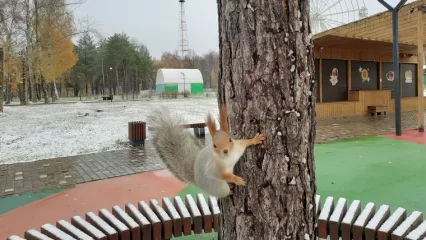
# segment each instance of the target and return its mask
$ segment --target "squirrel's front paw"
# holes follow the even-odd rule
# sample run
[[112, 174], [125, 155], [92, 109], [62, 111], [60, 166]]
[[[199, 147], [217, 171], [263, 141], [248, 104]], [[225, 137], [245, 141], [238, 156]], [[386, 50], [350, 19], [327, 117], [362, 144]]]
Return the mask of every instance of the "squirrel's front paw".
[[235, 183], [237, 185], [246, 186], [246, 183], [243, 178], [239, 177], [240, 176], [235, 176], [234, 184]]
[[256, 136], [252, 138], [252, 140], [255, 145], [257, 144], [261, 144], [264, 139], [264, 138], [263, 134], [256, 133], [258, 134], [254, 135]]

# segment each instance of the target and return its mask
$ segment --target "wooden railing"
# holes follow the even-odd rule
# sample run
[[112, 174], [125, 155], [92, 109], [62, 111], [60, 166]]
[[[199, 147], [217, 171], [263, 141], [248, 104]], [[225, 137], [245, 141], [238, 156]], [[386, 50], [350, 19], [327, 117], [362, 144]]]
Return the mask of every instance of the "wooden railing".
[[320, 207], [320, 196], [316, 195], [316, 213], [318, 217], [317, 229], [318, 237], [323, 238], [330, 237], [330, 240], [335, 240], [340, 239], [345, 240], [354, 239], [359, 240], [363, 239], [368, 240], [384, 240], [390, 239], [395, 240], [399, 239], [414, 240], [426, 240], [426, 221], [424, 221], [422, 213], [417, 211], [412, 212], [407, 218], [407, 211], [403, 208], [398, 208], [392, 214], [389, 205], [378, 206], [370, 202], [365, 205], [364, 209], [361, 209], [361, 202], [358, 200], [353, 201], [348, 208], [346, 199], [340, 198], [335, 205], [333, 197], [327, 197], [321, 210]]
[[[79, 216], [72, 217], [70, 221], [62, 220], [56, 222], [56, 226], [49, 224], [42, 225], [40, 230], [30, 229], [24, 233], [24, 239], [16, 235], [7, 238], [11, 240], [25, 239], [32, 240], [66, 240], [70, 239], [133, 240], [169, 239], [181, 236], [206, 233], [219, 230], [219, 218], [220, 212], [216, 198], [210, 196], [207, 201], [202, 194], [198, 194], [195, 201], [191, 195], [186, 195], [184, 202], [180, 197], [174, 197], [173, 202], [168, 198], [163, 198], [161, 206], [157, 200], [151, 200], [147, 203], [142, 201], [135, 206], [129, 202], [123, 211], [120, 206], [114, 206], [111, 211], [104, 209], [99, 210], [97, 215], [93, 212], [86, 213], [84, 218]], [[321, 207], [319, 195], [316, 195], [315, 213], [318, 218], [316, 233], [319, 238], [335, 240], [339, 239], [346, 240], [352, 239], [381, 240], [389, 239], [396, 240], [426, 240], [426, 223], [421, 212], [415, 211], [408, 215], [405, 209], [399, 208], [391, 212], [390, 207], [386, 205], [377, 206], [373, 203], [368, 202], [362, 210], [360, 200], [355, 200], [348, 206], [346, 199], [341, 198], [335, 203], [333, 197], [327, 197]]]
[[218, 231], [219, 225], [219, 209], [216, 198], [210, 196], [207, 202], [202, 194], [198, 194], [195, 201], [191, 195], [186, 195], [184, 202], [179, 196], [174, 197], [173, 202], [168, 198], [163, 198], [161, 206], [157, 200], [151, 200], [147, 203], [141, 200], [136, 206], [130, 203], [126, 204], [124, 210], [119, 206], [114, 206], [111, 211], [104, 209], [100, 209], [97, 215], [93, 212], [86, 213], [84, 218], [80, 216], [73, 216], [70, 221], [62, 220], [56, 222], [56, 226], [49, 224], [44, 224], [40, 230], [33, 229], [27, 230], [24, 234], [24, 239], [16, 235], [8, 237], [9, 240], [17, 240], [21, 239], [34, 240], [69, 240], [73, 239], [118, 240], [151, 240], [170, 239], [174, 237]]

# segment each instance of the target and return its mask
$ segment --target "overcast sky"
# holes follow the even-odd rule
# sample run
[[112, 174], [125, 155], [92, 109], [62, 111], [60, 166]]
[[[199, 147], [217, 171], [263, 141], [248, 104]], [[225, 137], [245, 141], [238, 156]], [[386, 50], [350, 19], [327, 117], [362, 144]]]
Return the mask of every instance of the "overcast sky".
[[[125, 33], [129, 36], [146, 45], [153, 57], [159, 58], [164, 51], [173, 51], [177, 50], [178, 40], [179, 4], [178, 0], [86, 0], [86, 3], [78, 7], [75, 11], [77, 18], [90, 16], [97, 23], [97, 27], [105, 37], [110, 36], [115, 33]], [[188, 34], [189, 47], [199, 54], [203, 54], [211, 50], [218, 51], [218, 35], [217, 12], [216, 0], [186, 0], [185, 6]], [[371, 15], [387, 10], [376, 0], [364, 0], [368, 9], [368, 14]], [[385, 0], [394, 7], [400, 0]], [[313, 1], [328, 1], [326, 0], [310, 0]]]

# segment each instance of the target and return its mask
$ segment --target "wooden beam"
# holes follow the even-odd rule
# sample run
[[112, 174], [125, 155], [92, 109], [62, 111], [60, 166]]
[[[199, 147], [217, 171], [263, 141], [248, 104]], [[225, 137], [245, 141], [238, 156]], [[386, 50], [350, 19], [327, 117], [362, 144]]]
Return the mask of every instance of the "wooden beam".
[[423, 39], [424, 31], [423, 12], [419, 10], [417, 12], [417, 51], [418, 49], [417, 56], [418, 60], [417, 67], [417, 78], [418, 100], [418, 127], [420, 132], [424, 132], [424, 117], [423, 84], [423, 76], [424, 54], [424, 37]]

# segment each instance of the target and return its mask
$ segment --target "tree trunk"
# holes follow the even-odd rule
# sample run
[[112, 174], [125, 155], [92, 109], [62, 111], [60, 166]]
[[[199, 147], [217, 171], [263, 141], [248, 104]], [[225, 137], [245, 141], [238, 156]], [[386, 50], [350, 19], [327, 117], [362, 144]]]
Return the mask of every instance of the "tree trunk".
[[34, 104], [35, 103], [38, 101], [37, 94], [37, 79], [35, 75], [33, 73], [33, 77], [31, 79], [30, 77], [31, 84], [30, 82], [31, 90], [30, 89], [31, 96], [31, 100]]
[[31, 91], [32, 88], [31, 85], [33, 81], [31, 79], [33, 75], [32, 74], [32, 62], [30, 54], [32, 54], [31, 28], [32, 22], [30, 12], [30, 0], [26, 0], [25, 7], [25, 13], [26, 11], [25, 17], [26, 27], [25, 31], [26, 41], [26, 66], [25, 66], [27, 77], [25, 78], [24, 87], [24, 99], [25, 105], [28, 105], [29, 99], [31, 99], [32, 94]]
[[41, 75], [41, 83], [42, 81], [41, 85], [43, 94], [44, 102], [46, 104], [50, 103], [49, 102], [47, 86], [47, 84], [43, 75]]
[[20, 105], [28, 105], [28, 94], [27, 89], [28, 91], [27, 82], [27, 62], [25, 58], [22, 58], [22, 83], [19, 83], [18, 86], [18, 91], [19, 95]]
[[29, 99], [28, 93], [28, 89], [29, 79], [28, 81], [29, 76], [28, 59], [25, 59], [25, 56], [22, 61], [23, 66], [22, 81], [22, 88], [23, 94], [22, 98], [21, 105], [28, 105], [28, 97]]
[[105, 79], [104, 64], [103, 57], [101, 58], [102, 74], [102, 95], [105, 95]]
[[59, 97], [56, 83], [56, 81], [54, 78], [53, 83], [53, 94], [52, 98], [55, 98], [53, 99], [58, 100]]
[[6, 104], [10, 104], [12, 100], [12, 98], [11, 85], [10, 74], [7, 74], [7, 77], [5, 83], [5, 102]]
[[236, 240], [259, 239], [314, 239], [315, 210], [315, 197], [316, 191], [313, 149], [315, 134], [315, 92], [312, 42], [309, 27], [309, 1], [295, 0], [252, 0], [248, 1], [226, 0], [218, 0], [219, 25], [220, 43], [219, 88], [218, 102], [227, 104], [231, 131], [234, 139], [252, 138], [258, 131], [266, 136], [263, 146], [250, 146], [235, 167], [235, 173], [247, 181], [247, 187], [235, 187], [233, 196], [220, 200], [221, 216], [219, 238]]
[[18, 83], [17, 85], [18, 91], [18, 96], [20, 101], [20, 105], [24, 105], [24, 98], [23, 85], [22, 83]]
[[124, 60], [123, 76], [122, 85], [122, 97], [123, 101], [125, 99], [124, 96], [126, 95], [127, 97], [126, 81], [126, 61]]
[[40, 84], [36, 84], [36, 88], [37, 98], [38, 101], [41, 101], [41, 85]]
[[3, 61], [4, 63], [4, 55], [3, 48], [0, 48], [0, 112], [3, 112], [4, 90], [3, 91], [4, 87], [4, 66]]
[[115, 69], [116, 77], [116, 82], [114, 90], [114, 95], [118, 94], [117, 89], [119, 85], [119, 81], [118, 68], [118, 64]]

